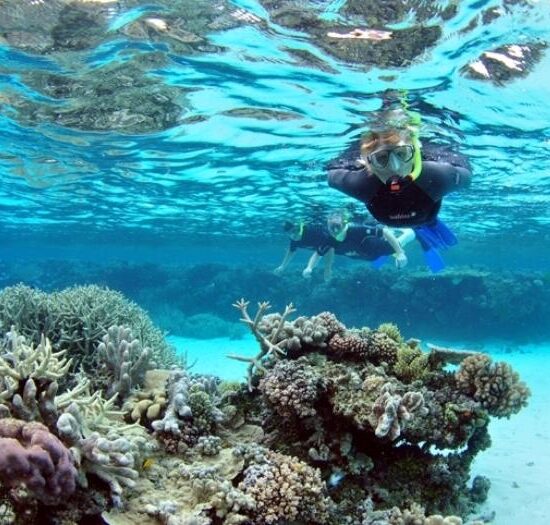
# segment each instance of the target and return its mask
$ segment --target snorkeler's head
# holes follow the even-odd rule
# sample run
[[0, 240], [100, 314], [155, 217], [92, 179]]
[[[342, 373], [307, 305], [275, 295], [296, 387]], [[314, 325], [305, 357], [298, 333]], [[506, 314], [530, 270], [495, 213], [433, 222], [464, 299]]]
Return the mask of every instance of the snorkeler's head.
[[345, 238], [349, 224], [349, 218], [347, 212], [338, 211], [330, 214], [327, 218], [327, 229], [330, 235], [335, 239], [342, 242]]
[[413, 173], [418, 156], [417, 151], [419, 147], [418, 140], [412, 130], [406, 128], [381, 131], [370, 131], [361, 139], [361, 156], [367, 167], [381, 182], [387, 183], [393, 178], [404, 178]]
[[285, 221], [283, 225], [283, 230], [287, 233], [291, 240], [297, 241], [302, 238], [304, 229], [304, 225], [303, 221]]

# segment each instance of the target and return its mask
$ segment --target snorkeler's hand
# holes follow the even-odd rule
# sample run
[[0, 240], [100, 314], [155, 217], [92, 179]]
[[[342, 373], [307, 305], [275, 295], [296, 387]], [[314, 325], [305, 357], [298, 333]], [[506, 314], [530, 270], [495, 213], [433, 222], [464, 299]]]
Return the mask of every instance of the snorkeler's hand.
[[302, 276], [306, 279], [310, 279], [312, 274], [312, 269], [308, 268], [305, 268], [302, 273]]
[[408, 261], [407, 257], [405, 253], [401, 253], [399, 254], [395, 254], [395, 266], [399, 269], [403, 268], [407, 265]]
[[282, 266], [278, 266], [278, 267], [274, 269], [273, 273], [277, 276], [280, 276], [284, 271], [284, 267]]

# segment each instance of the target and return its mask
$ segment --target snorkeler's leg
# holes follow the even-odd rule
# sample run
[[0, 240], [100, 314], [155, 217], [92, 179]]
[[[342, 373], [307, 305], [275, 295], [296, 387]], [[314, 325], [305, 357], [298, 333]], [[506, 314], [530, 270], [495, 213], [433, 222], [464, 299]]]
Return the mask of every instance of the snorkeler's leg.
[[331, 279], [332, 274], [332, 270], [334, 258], [334, 254], [335, 254], [334, 248], [332, 248], [326, 253], [324, 263], [324, 281], [327, 282]]
[[302, 274], [304, 278], [309, 279], [311, 276], [313, 270], [322, 257], [317, 251], [315, 251], [310, 258], [306, 267], [303, 271]]
[[286, 252], [283, 260], [280, 265], [276, 268], [275, 267], [274, 274], [277, 275], [281, 275], [287, 267], [293, 258], [296, 252], [296, 250], [291, 250], [289, 246]]

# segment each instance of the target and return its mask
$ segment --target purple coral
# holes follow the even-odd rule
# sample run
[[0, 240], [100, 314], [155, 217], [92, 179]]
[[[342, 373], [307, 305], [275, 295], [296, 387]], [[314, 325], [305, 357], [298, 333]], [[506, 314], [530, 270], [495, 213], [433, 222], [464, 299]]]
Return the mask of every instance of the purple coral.
[[68, 450], [57, 437], [50, 433], [47, 427], [37, 422], [28, 423], [17, 419], [7, 418], [0, 420], [0, 481], [8, 487], [25, 486], [34, 497], [46, 504], [52, 504], [72, 494], [76, 487], [77, 471]]

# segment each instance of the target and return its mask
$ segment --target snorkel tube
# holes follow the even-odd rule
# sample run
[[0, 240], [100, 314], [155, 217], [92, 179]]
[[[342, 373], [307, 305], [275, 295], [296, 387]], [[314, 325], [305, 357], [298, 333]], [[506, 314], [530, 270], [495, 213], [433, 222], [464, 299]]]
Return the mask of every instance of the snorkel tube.
[[329, 232], [332, 237], [339, 242], [341, 242], [345, 240], [349, 226], [350, 218], [349, 214], [345, 211], [341, 212], [337, 212], [330, 215], [328, 219], [329, 224], [332, 217], [341, 219], [342, 229], [337, 233], [332, 233], [330, 226], [328, 226]]
[[301, 240], [303, 237], [304, 230], [305, 226], [305, 224], [303, 220], [301, 220], [297, 223], [298, 229], [298, 239], [296, 240]]
[[412, 145], [414, 149], [413, 160], [413, 169], [410, 175], [413, 181], [419, 177], [422, 170], [422, 165], [421, 146], [419, 136], [419, 132], [421, 124], [421, 117], [419, 113], [409, 109], [409, 104], [406, 98], [407, 94], [407, 91], [402, 91], [399, 101], [408, 121], [406, 126], [412, 134]]

